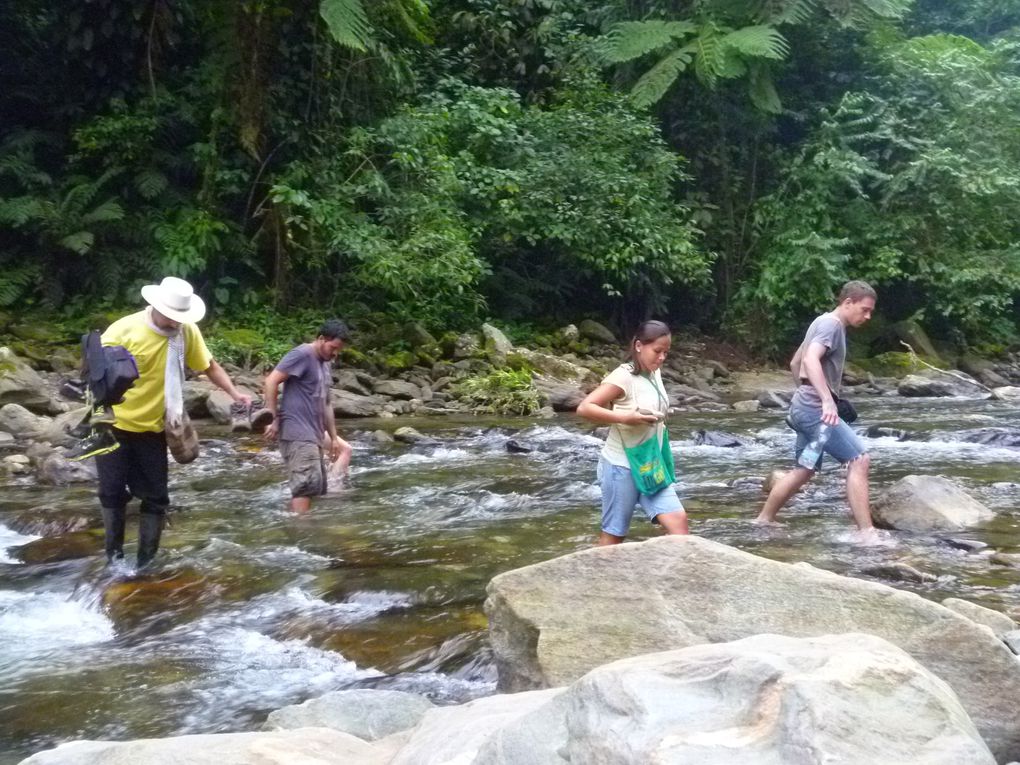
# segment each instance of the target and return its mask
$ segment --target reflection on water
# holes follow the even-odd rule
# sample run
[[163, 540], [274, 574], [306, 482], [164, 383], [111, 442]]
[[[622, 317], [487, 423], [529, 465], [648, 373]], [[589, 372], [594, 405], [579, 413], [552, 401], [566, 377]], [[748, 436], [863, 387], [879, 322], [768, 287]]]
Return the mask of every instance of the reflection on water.
[[[447, 704], [494, 692], [495, 678], [481, 607], [486, 584], [496, 573], [589, 546], [596, 534], [599, 496], [593, 470], [601, 442], [582, 421], [564, 416], [554, 421], [417, 420], [412, 424], [432, 439], [419, 445], [377, 444], [371, 429], [399, 427], [401, 421], [360, 422], [347, 430], [356, 449], [351, 485], [317, 502], [310, 517], [290, 516], [280, 457], [252, 439], [207, 441], [200, 462], [172, 470], [173, 526], [166, 532], [160, 570], [141, 579], [106, 569], [95, 552], [102, 545], [100, 528], [43, 540], [17, 530], [44, 505], [63, 513], [99, 515], [89, 490], [43, 488], [22, 477], [3, 487], [0, 526], [0, 763], [13, 762], [35, 751], [72, 738], [119, 738], [256, 729], [270, 710], [333, 690], [363, 686], [414, 691]], [[868, 440], [873, 456], [873, 484], [879, 487], [910, 473], [948, 474], [1000, 515], [986, 527], [957, 535], [989, 547], [968, 552], [942, 539], [890, 533], [882, 545], [863, 548], [855, 545], [839, 468], [829, 468], [790, 505], [777, 528], [760, 529], [749, 524], [762, 503], [761, 482], [773, 468], [789, 465], [793, 438], [777, 412], [680, 414], [670, 424], [681, 489], [694, 533], [779, 560], [808, 562], [839, 573], [869, 577], [895, 576], [894, 563], [904, 563], [925, 574], [923, 582], [885, 580], [935, 600], [955, 595], [1016, 616], [1020, 613], [1020, 569], [993, 562], [992, 553], [1020, 551], [1020, 449], [986, 446], [962, 440], [961, 432], [983, 427], [1018, 427], [1019, 411], [1002, 403], [884, 398], [858, 402], [863, 421], [907, 432]], [[736, 449], [694, 445], [694, 430], [725, 430], [752, 442]], [[646, 521], [635, 520], [633, 540], [656, 533]], [[510, 455], [505, 443], [512, 438], [531, 452]]]

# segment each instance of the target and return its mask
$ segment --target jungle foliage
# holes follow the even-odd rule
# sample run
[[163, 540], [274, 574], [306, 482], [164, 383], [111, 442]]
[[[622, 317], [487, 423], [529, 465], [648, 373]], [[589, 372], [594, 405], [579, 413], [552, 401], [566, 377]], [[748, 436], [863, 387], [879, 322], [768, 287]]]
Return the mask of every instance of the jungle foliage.
[[189, 0], [9, 0], [0, 11], [0, 310], [81, 314], [136, 304], [137, 286], [170, 273], [192, 279], [220, 318], [261, 317], [253, 332], [272, 335], [275, 319], [329, 311], [445, 330], [477, 326], [486, 316], [521, 325], [550, 326], [589, 315], [623, 326], [651, 314], [738, 334], [764, 352], [780, 351], [845, 278], [869, 278], [889, 319], [915, 318], [956, 345], [1016, 341], [1020, 293], [1020, 13], [991, 0], [457, 0], [257, 0], [212, 4]]

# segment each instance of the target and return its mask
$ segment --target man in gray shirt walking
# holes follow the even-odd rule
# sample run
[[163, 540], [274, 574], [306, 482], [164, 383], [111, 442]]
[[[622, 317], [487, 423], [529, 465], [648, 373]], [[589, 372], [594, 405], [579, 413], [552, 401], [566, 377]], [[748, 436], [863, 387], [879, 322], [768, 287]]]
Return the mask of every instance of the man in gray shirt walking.
[[[330, 368], [333, 360], [349, 338], [349, 330], [341, 320], [331, 319], [323, 324], [315, 340], [297, 347], [288, 352], [265, 380], [264, 395], [266, 408], [274, 414], [274, 419], [264, 434], [269, 441], [279, 438], [281, 453], [286, 463], [292, 497], [291, 510], [303, 514], [309, 511], [312, 498], [326, 493], [327, 483], [323, 444], [327, 438], [330, 461], [339, 461], [340, 471], [346, 471], [352, 452], [350, 445], [338, 436], [330, 398], [332, 380]], [[277, 408], [277, 391], [282, 382], [284, 389], [282, 403]]]
[[[862, 441], [839, 415], [836, 404], [846, 358], [846, 327], [860, 327], [870, 319], [875, 306], [876, 294], [873, 288], [863, 281], [850, 281], [841, 288], [835, 310], [818, 317], [812, 322], [790, 365], [797, 387], [791, 403], [787, 421], [797, 434], [795, 453], [798, 464], [774, 485], [756, 521], [759, 525], [774, 523], [779, 510], [820, 468], [825, 453], [847, 467], [847, 496], [854, 519], [859, 529], [869, 535], [874, 533], [869, 503], [869, 457]], [[805, 449], [812, 464], [805, 466]], [[813, 452], [821, 448], [816, 458]]]

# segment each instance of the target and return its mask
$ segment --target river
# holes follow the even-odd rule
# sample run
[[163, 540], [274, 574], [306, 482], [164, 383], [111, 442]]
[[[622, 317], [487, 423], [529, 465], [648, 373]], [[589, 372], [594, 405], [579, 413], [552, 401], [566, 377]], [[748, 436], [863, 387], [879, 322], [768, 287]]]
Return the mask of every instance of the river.
[[[496, 680], [482, 608], [486, 583], [497, 573], [588, 547], [596, 536], [599, 495], [593, 472], [601, 442], [591, 426], [570, 415], [551, 420], [401, 419], [341, 422], [355, 449], [351, 482], [318, 502], [306, 518], [289, 514], [280, 456], [253, 437], [233, 437], [203, 426], [204, 454], [194, 465], [171, 467], [172, 525], [166, 532], [157, 570], [140, 582], [103, 566], [100, 530], [71, 533], [53, 543], [71, 550], [52, 562], [24, 564], [18, 549], [36, 538], [14, 531], [10, 520], [42, 505], [98, 514], [91, 487], [47, 488], [23, 476], [0, 485], [0, 764], [74, 738], [119, 739], [258, 729], [270, 710], [334, 690], [362, 687], [420, 692], [443, 704], [494, 693]], [[947, 399], [906, 399], [895, 396], [856, 400], [863, 422], [907, 430], [925, 440], [869, 439], [875, 490], [909, 473], [942, 474], [953, 478], [1000, 515], [985, 527], [954, 536], [990, 546], [970, 552], [943, 539], [885, 532], [882, 545], [857, 547], [846, 509], [841, 471], [830, 466], [784, 511], [781, 527], [762, 529], [750, 524], [762, 501], [761, 480], [772, 468], [789, 465], [793, 438], [778, 413], [681, 413], [670, 424], [680, 486], [694, 533], [778, 560], [803, 561], [843, 574], [878, 579], [936, 600], [953, 595], [1020, 617], [1020, 569], [991, 562], [990, 551], [1020, 553], [1020, 450], [961, 442], [958, 433], [975, 428], [1020, 426], [1017, 403]], [[726, 431], [754, 442], [739, 448], [695, 447], [692, 432], [702, 428]], [[372, 432], [410, 424], [432, 439], [414, 446], [379, 443]], [[903, 582], [888, 565], [902, 562], [933, 578]], [[649, 523], [636, 519], [632, 540], [658, 533]], [[533, 451], [512, 455], [505, 447], [510, 437]], [[129, 517], [129, 556], [137, 519]]]

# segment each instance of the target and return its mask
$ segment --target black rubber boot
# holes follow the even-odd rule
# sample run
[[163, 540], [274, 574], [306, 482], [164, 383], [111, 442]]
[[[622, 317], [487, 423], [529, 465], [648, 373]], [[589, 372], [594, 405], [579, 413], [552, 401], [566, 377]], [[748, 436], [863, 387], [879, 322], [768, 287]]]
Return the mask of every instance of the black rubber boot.
[[125, 519], [126, 511], [124, 507], [115, 508], [101, 507], [105, 533], [105, 550], [108, 563], [112, 563], [114, 559], [120, 559], [124, 557], [123, 548], [125, 532]]
[[137, 565], [139, 569], [148, 565], [154, 558], [158, 550], [162, 531], [164, 524], [164, 516], [161, 514], [143, 513], [139, 517], [139, 532], [137, 558]]

